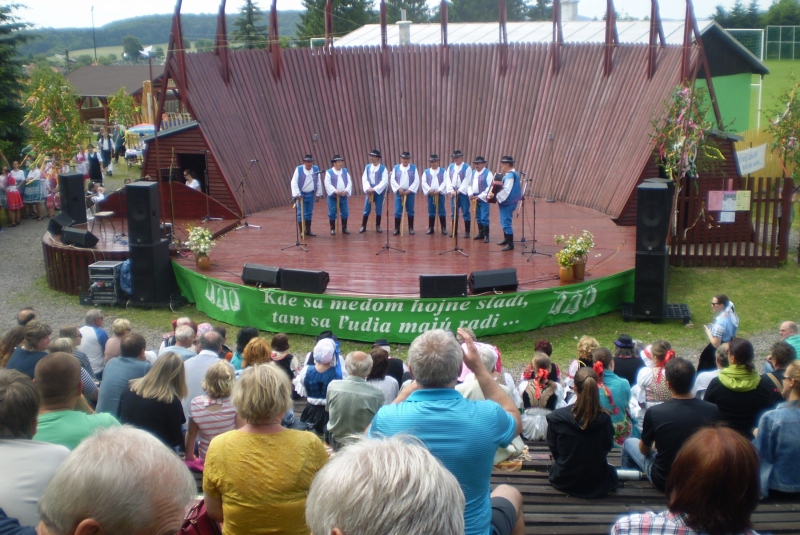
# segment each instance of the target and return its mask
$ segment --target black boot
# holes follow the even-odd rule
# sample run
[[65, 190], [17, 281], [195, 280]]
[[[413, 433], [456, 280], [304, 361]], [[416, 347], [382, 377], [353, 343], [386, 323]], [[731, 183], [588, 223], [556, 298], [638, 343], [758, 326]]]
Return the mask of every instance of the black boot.
[[364, 215], [362, 219], [362, 225], [360, 229], [359, 228], [359, 233], [362, 233], [366, 232], [366, 225], [368, 220], [368, 216]]
[[426, 235], [430, 235], [434, 233], [435, 217], [430, 217], [429, 215], [428, 221], [429, 219], [429, 223], [428, 228], [426, 232]]
[[331, 235], [335, 235], [336, 234], [335, 225], [335, 220], [330, 220], [330, 233]]
[[468, 239], [469, 237], [470, 239], [471, 225], [471, 221], [465, 221], [465, 233], [464, 238]]
[[415, 234], [414, 227], [414, 216], [408, 216], [408, 220], [409, 232], [410, 236]]
[[342, 233], [347, 235], [351, 234], [350, 233], [347, 228], [347, 224], [348, 220], [347, 218], [343, 218], [341, 219], [342, 223]]
[[305, 235], [307, 236], [314, 237], [317, 235], [311, 231], [311, 220], [306, 220], [305, 223]]
[[442, 234], [446, 234], [446, 216], [439, 216], [439, 218]]
[[395, 228], [392, 234], [395, 236], [399, 235], [400, 232], [401, 218], [399, 218], [395, 217]]
[[504, 234], [504, 240], [500, 242], [497, 242], [497, 245], [505, 245], [507, 244], [508, 236], [504, 231], [503, 236]]
[[381, 222], [382, 216], [378, 215], [376, 215], [376, 232], [378, 233], [382, 233], [383, 231], [381, 227]]
[[473, 236], [473, 240], [478, 240], [484, 238], [484, 226], [477, 223], [478, 233], [474, 238]]
[[506, 246], [501, 250], [503, 251], [507, 251], [514, 250], [514, 247], [513, 234], [507, 234], [506, 237]]
[[457, 234], [458, 228], [458, 221], [457, 217], [455, 218], [454, 219], [454, 224], [451, 232], [449, 235], [449, 237], [453, 237], [456, 232]]
[[487, 226], [484, 226], [484, 237], [483, 242], [485, 243], [489, 243], [490, 240], [489, 235], [490, 229], [489, 225], [485, 225]]

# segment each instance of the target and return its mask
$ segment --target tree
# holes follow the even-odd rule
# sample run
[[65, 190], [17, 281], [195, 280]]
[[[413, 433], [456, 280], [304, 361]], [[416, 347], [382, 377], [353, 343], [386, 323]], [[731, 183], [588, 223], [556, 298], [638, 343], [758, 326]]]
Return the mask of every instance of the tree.
[[162, 47], [158, 46], [159, 47], [156, 47], [153, 53], [153, 58], [156, 59], [160, 59], [165, 57], [165, 55], [164, 51]]
[[[377, 14], [374, 10], [372, 0], [336, 0], [333, 5], [334, 32], [337, 37], [353, 31], [370, 22], [377, 21]], [[297, 38], [302, 46], [306, 46], [311, 38], [320, 38], [325, 36], [325, 8], [326, 0], [303, 0], [303, 4], [306, 10], [300, 14], [300, 22], [297, 26]]]
[[0, 6], [0, 160], [13, 160], [25, 144], [26, 130], [21, 125], [24, 115], [22, 104], [22, 96], [24, 76], [22, 68], [22, 62], [17, 53], [17, 48], [28, 40], [27, 36], [20, 32], [30, 25], [20, 21], [12, 13], [16, 6], [10, 5]]
[[75, 68], [92, 65], [93, 61], [93, 57], [87, 54], [82, 54], [76, 58], [75, 64]]
[[268, 44], [268, 29], [266, 25], [262, 23], [264, 16], [256, 3], [252, 0], [246, 0], [234, 22], [234, 30], [231, 35], [233, 43], [241, 44], [242, 48], [249, 49], [266, 48]]
[[196, 52], [208, 52], [213, 51], [214, 41], [210, 39], [197, 39], [194, 43], [194, 48]]
[[729, 12], [723, 6], [718, 5], [712, 19], [725, 28], [761, 28], [761, 17], [757, 0], [751, 0], [750, 4], [746, 8], [741, 0], [737, 0]]
[[769, 25], [800, 25], [800, 0], [778, 0], [778, 2], [772, 4], [766, 13], [762, 17], [762, 27]]
[[143, 48], [140, 41], [137, 37], [131, 35], [127, 35], [122, 38], [123, 52], [123, 57], [135, 63], [139, 61], [141, 55], [140, 53]]
[[112, 60], [109, 57], [105, 56], [99, 56], [98, 61], [99, 64], [102, 65], [107, 66], [112, 64]]
[[539, 21], [542, 20], [552, 20], [552, 0], [537, 0], [531, 4], [528, 10], [528, 16], [529, 20]]
[[431, 13], [428, 8], [426, 0], [396, 0], [391, 3], [387, 2], [387, 24], [393, 24], [402, 19], [400, 9], [405, 9], [406, 13], [406, 19], [415, 23], [425, 23], [429, 22]]
[[118, 124], [128, 127], [136, 124], [136, 116], [140, 110], [136, 104], [134, 98], [126, 94], [124, 87], [121, 87], [110, 99], [108, 105], [111, 119]]
[[[498, 0], [452, 0], [448, 5], [448, 20], [451, 22], [497, 22], [499, 19], [499, 4]], [[524, 0], [506, 0], [507, 18], [508, 21], [520, 21], [525, 20], [527, 13], [529, 9]], [[439, 13], [438, 8], [434, 16], [438, 21]]]

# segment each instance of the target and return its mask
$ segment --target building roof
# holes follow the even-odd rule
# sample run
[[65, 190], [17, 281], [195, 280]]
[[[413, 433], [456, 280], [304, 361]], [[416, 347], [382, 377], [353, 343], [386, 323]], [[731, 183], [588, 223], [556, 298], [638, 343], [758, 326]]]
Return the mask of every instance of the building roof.
[[[144, 81], [151, 79], [148, 64], [140, 65], [94, 65], [82, 67], [69, 73], [67, 78], [75, 88], [79, 96], [101, 98], [111, 96], [123, 86], [129, 95], [140, 94]], [[154, 76], [158, 74], [164, 68], [160, 67], [154, 67]]]

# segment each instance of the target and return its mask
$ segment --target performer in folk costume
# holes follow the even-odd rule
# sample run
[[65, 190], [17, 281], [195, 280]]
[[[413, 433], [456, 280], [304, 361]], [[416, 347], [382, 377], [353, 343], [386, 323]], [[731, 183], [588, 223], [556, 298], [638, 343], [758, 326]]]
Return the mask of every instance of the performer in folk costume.
[[473, 162], [475, 167], [472, 174], [472, 192], [469, 200], [476, 200], [476, 224], [479, 232], [474, 238], [474, 240], [483, 239], [484, 244], [489, 242], [489, 223], [490, 205], [487, 201], [487, 195], [491, 192], [492, 184], [492, 174], [486, 165], [486, 159], [482, 156], [477, 156]]
[[416, 166], [410, 163], [411, 155], [406, 151], [401, 154], [401, 164], [395, 165], [393, 171], [391, 178], [391, 186], [393, 191], [396, 195], [395, 200], [395, 228], [392, 235], [399, 235], [403, 209], [403, 199], [405, 199], [405, 209], [408, 216], [408, 222], [409, 234], [414, 234], [414, 207], [415, 195], [419, 188], [420, 181]]
[[383, 205], [385, 194], [389, 181], [387, 168], [381, 162], [381, 154], [379, 150], [373, 149], [369, 155], [371, 163], [365, 167], [364, 173], [362, 175], [362, 187], [366, 197], [361, 227], [358, 233], [365, 233], [367, 223], [374, 201], [376, 214], [376, 231], [382, 234], [381, 222]]
[[465, 238], [469, 238], [471, 229], [470, 196], [472, 193], [472, 170], [469, 165], [464, 162], [463, 158], [463, 154], [461, 150], [455, 150], [452, 155], [453, 162], [448, 166], [447, 176], [453, 191], [451, 199], [451, 213], [453, 213], [454, 224], [451, 235], [457, 232], [458, 222], [457, 212], [460, 208], [465, 224]]
[[74, 157], [76, 172], [81, 173], [84, 177], [84, 179], [89, 178], [89, 175], [87, 159], [87, 152], [83, 149], [81, 143], [76, 145], [77, 152], [75, 157]]
[[328, 205], [328, 214], [330, 222], [331, 235], [335, 235], [335, 223], [337, 215], [337, 211], [340, 211], [342, 224], [342, 232], [345, 234], [350, 234], [347, 228], [349, 213], [348, 200], [348, 196], [352, 195], [352, 178], [349, 174], [348, 170], [344, 167], [344, 159], [339, 155], [334, 155], [331, 161], [332, 167], [325, 174], [324, 184], [327, 195]]
[[93, 182], [103, 183], [102, 163], [99, 154], [94, 149], [94, 145], [90, 144], [88, 146], [88, 152], [86, 156], [87, 160], [87, 167], [90, 181]]
[[499, 206], [500, 216], [500, 220], [504, 235], [504, 240], [498, 243], [498, 245], [505, 245], [503, 251], [514, 250], [513, 231], [513, 214], [521, 197], [521, 182], [519, 173], [515, 170], [513, 157], [509, 156], [503, 156], [501, 160], [501, 170], [503, 186], [501, 190], [495, 194], [491, 192], [487, 195], [487, 199], [495, 198]]
[[302, 211], [300, 202], [296, 202], [297, 218], [297, 222], [302, 233], [303, 222], [305, 222], [305, 236], [317, 236], [311, 230], [311, 225], [315, 196], [322, 196], [322, 182], [320, 175], [319, 167], [313, 164], [314, 160], [311, 154], [306, 154], [303, 159], [303, 164], [298, 166], [295, 170], [291, 180], [291, 189], [293, 199], [299, 201], [299, 197], [303, 199]]
[[442, 233], [446, 235], [446, 220], [445, 195], [452, 191], [444, 169], [439, 166], [439, 156], [433, 153], [430, 157], [430, 168], [424, 171], [421, 184], [422, 193], [427, 196], [429, 222], [426, 234], [433, 234], [435, 225], [437, 210], [441, 227]]

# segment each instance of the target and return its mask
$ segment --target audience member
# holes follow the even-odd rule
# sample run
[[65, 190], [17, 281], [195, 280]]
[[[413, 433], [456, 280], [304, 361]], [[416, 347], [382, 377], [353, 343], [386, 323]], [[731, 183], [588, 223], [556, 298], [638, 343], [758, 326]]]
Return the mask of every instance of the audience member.
[[314, 430], [317, 434], [322, 435], [327, 427], [329, 415], [326, 409], [327, 390], [330, 383], [337, 378], [333, 361], [336, 356], [336, 344], [331, 338], [323, 338], [316, 343], [313, 352], [314, 363], [306, 366], [302, 379], [307, 398], [307, 402], [300, 419], [310, 430]]
[[561, 383], [561, 373], [558, 365], [554, 362], [552, 362], [552, 354], [553, 350], [551, 342], [546, 339], [540, 339], [535, 342], [534, 351], [537, 352], [543, 352], [550, 358], [552, 363], [548, 379], [557, 383]]
[[549, 379], [551, 367], [551, 360], [545, 353], [537, 351], [531, 363], [534, 372], [530, 380], [523, 380], [518, 387], [523, 402], [524, 412], [521, 417], [522, 421], [522, 436], [529, 440], [536, 441], [545, 439], [547, 435], [547, 423], [546, 416], [554, 410], [564, 406], [564, 391], [561, 385]]
[[728, 366], [728, 359], [727, 355], [728, 347], [728, 343], [723, 343], [715, 351], [716, 369], [700, 372], [696, 376], [694, 385], [692, 391], [693, 395], [699, 399], [703, 400], [705, 395], [706, 390], [711, 381], [719, 375], [720, 370]]
[[596, 348], [600, 347], [599, 342], [594, 338], [584, 334], [578, 341], [577, 346], [577, 358], [570, 363], [568, 370], [567, 376], [564, 381], [564, 385], [570, 394], [573, 392], [575, 374], [581, 367], [593, 367], [592, 353]]
[[219, 333], [210, 330], [206, 332], [198, 337], [198, 345], [201, 350], [197, 355], [184, 362], [185, 370], [186, 384], [188, 395], [184, 397], [182, 402], [185, 419], [189, 418], [191, 400], [204, 394], [202, 383], [208, 370], [212, 365], [220, 360], [219, 353], [222, 346], [222, 338]]
[[37, 506], [40, 497], [56, 468], [69, 455], [69, 450], [62, 446], [31, 440], [36, 432], [40, 400], [39, 395], [30, 378], [21, 372], [14, 370], [0, 370], [0, 473], [4, 482], [0, 487], [0, 504], [7, 515], [18, 520], [23, 525], [34, 526], [40, 521]]
[[99, 431], [81, 443], [59, 467], [43, 494], [40, 504], [41, 521], [36, 532], [40, 535], [73, 535], [96, 534], [130, 535], [149, 534], [173, 534], [178, 532], [188, 509], [194, 502], [196, 495], [195, 481], [188, 470], [176, 455], [148, 433], [126, 426]]
[[37, 318], [37, 315], [33, 307], [30, 306], [26, 306], [19, 311], [17, 317], [17, 322], [18, 326], [25, 326], [31, 321]]
[[383, 349], [388, 354], [388, 362], [387, 375], [393, 378], [397, 381], [399, 387], [409, 376], [410, 378], [408, 367], [401, 359], [392, 357], [390, 345], [386, 339], [381, 338], [375, 341], [373, 345], [373, 349]]
[[314, 479], [306, 503], [306, 522], [313, 535], [351, 535], [372, 533], [386, 535], [430, 534], [443, 535], [463, 535], [465, 499], [458, 482], [424, 446], [406, 439], [394, 437], [383, 439], [363, 439], [343, 449], [322, 468]]
[[291, 382], [294, 378], [294, 371], [292, 363], [295, 357], [290, 352], [290, 348], [288, 336], [282, 333], [274, 335], [270, 343], [271, 349], [271, 360], [282, 369], [283, 369], [290, 381]]
[[627, 380], [632, 388], [636, 386], [639, 370], [646, 365], [641, 357], [636, 353], [633, 340], [628, 334], [621, 334], [615, 342], [615, 351], [614, 355], [615, 369], [615, 374], [622, 378]]
[[668, 499], [668, 510], [660, 513], [647, 512], [634, 514], [620, 518], [612, 528], [611, 535], [689, 534], [724, 534], [757, 535], [752, 529], [751, 515], [758, 505], [759, 497], [759, 462], [756, 450], [748, 440], [733, 430], [725, 427], [701, 429], [687, 441], [676, 457], [666, 483], [666, 492]]
[[258, 337], [259, 333], [257, 329], [253, 327], [243, 327], [237, 335], [236, 346], [231, 362], [231, 363], [237, 371], [242, 369], [242, 361], [244, 349], [251, 339]]
[[[212, 440], [206, 456], [203, 483], [206, 510], [211, 518], [223, 524], [223, 533], [231, 535], [241, 535], [263, 532], [265, 524], [274, 532], [290, 534], [308, 534], [308, 529], [303, 521], [307, 494], [314, 476], [329, 458], [320, 440], [311, 433], [283, 428], [279, 422], [291, 404], [291, 385], [286, 376], [277, 366], [261, 364], [245, 369], [234, 387], [233, 402], [241, 419], [247, 423], [240, 429], [223, 433]], [[343, 497], [334, 489], [328, 488], [339, 500]]]
[[195, 446], [197, 441], [197, 450], [200, 461], [204, 461], [210, 441], [215, 437], [225, 432], [233, 430], [240, 426], [237, 420], [237, 413], [231, 399], [232, 391], [235, 379], [235, 372], [233, 366], [228, 362], [221, 360], [212, 365], [208, 370], [201, 386], [205, 393], [193, 399], [190, 406], [190, 415], [185, 441], [186, 461], [195, 461]]
[[76, 326], [64, 326], [59, 329], [59, 338], [71, 338], [73, 347], [71, 352], [79, 361], [82, 368], [88, 373], [92, 380], [97, 380], [87, 355], [77, 349], [81, 342], [82, 336], [78, 327]]
[[[521, 431], [521, 423], [518, 409], [487, 370], [480, 358], [471, 337], [462, 329], [458, 329], [467, 351], [462, 350], [452, 333], [439, 329], [428, 331], [417, 337], [408, 350], [409, 365], [414, 371], [415, 381], [399, 395], [395, 404], [381, 407], [369, 430], [369, 436], [407, 434], [418, 437], [457, 479], [465, 496], [465, 535], [474, 535], [490, 533], [519, 535], [525, 532], [521, 493], [511, 486], [501, 485], [491, 492], [490, 481], [495, 453], [498, 447], [506, 447]], [[469, 401], [454, 390], [463, 360], [478, 380], [486, 401]]]
[[79, 443], [98, 429], [119, 425], [118, 421], [110, 414], [88, 414], [75, 410], [82, 389], [80, 373], [81, 369], [77, 359], [66, 353], [53, 353], [40, 360], [36, 367], [34, 384], [40, 396], [41, 404], [36, 432], [34, 439], [39, 441], [62, 445], [71, 450], [76, 448]]
[[704, 427], [716, 424], [719, 418], [719, 410], [715, 405], [695, 398], [690, 391], [695, 375], [695, 369], [691, 362], [682, 358], [673, 358], [665, 367], [665, 381], [672, 395], [670, 400], [648, 408], [644, 416], [643, 430], [641, 440], [634, 438], [626, 439], [622, 454], [622, 468], [635, 468], [645, 473], [654, 486], [663, 492], [674, 460], [684, 443], [698, 430]]
[[172, 449], [182, 445], [184, 441], [181, 428], [185, 421], [181, 400], [187, 395], [186, 381], [183, 361], [181, 357], [175, 353], [167, 352], [160, 357], [144, 377], [130, 381], [130, 387], [122, 393], [120, 401], [120, 421], [149, 432]]
[[121, 355], [121, 339], [132, 331], [132, 326], [129, 320], [122, 318], [117, 318], [112, 324], [111, 329], [114, 336], [107, 340], [104, 351], [104, 360], [106, 364], [111, 359]]
[[326, 409], [329, 414], [329, 420], [326, 426], [328, 441], [335, 451], [346, 445], [353, 434], [362, 434], [369, 426], [378, 410], [384, 405], [385, 397], [382, 391], [375, 386], [367, 383], [366, 379], [372, 368], [373, 363], [372, 358], [369, 354], [359, 351], [348, 353], [345, 360], [345, 365], [348, 375], [346, 379], [332, 381], [328, 386], [326, 394]]
[[[98, 388], [94, 381], [87, 371], [81, 367], [80, 372], [80, 378], [82, 387], [81, 392], [84, 398], [91, 401], [96, 401], [98, 397]], [[72, 339], [68, 338], [58, 338], [53, 340], [48, 348], [48, 353], [66, 353], [71, 355], [74, 347]], [[81, 362], [77, 359], [79, 363]]]
[[[779, 330], [779, 334], [784, 342], [790, 345], [795, 351], [796, 357], [800, 352], [800, 328], [795, 322], [787, 321], [782, 323]], [[771, 371], [765, 369], [766, 372]]]
[[392, 403], [399, 393], [399, 385], [396, 379], [388, 374], [390, 359], [389, 361], [388, 354], [384, 349], [377, 347], [373, 347], [369, 353], [373, 362], [372, 368], [367, 378], [368, 383], [380, 389], [384, 395], [384, 404], [388, 405]]
[[185, 361], [197, 355], [194, 349], [195, 333], [191, 326], [187, 325], [182, 325], [175, 328], [175, 345], [167, 346], [160, 349], [158, 354], [159, 358], [167, 352], [171, 352], [177, 354]]
[[172, 346], [176, 345], [175, 332], [178, 326], [185, 325], [190, 325], [196, 334], [197, 326], [193, 323], [189, 317], [181, 317], [172, 321], [172, 332], [168, 333], [164, 335], [163, 340], [159, 348], [159, 351], [165, 347]]
[[783, 383], [784, 373], [788, 365], [796, 359], [795, 349], [785, 341], [774, 343], [768, 360], [772, 367], [772, 371], [762, 374], [762, 379], [768, 379], [777, 390], [773, 390], [769, 406], [773, 407], [785, 400], [783, 394], [785, 385]]
[[766, 497], [770, 491], [781, 493], [792, 493], [796, 499], [800, 490], [800, 471], [797, 466], [797, 455], [800, 450], [800, 362], [793, 360], [783, 372], [783, 397], [787, 400], [776, 408], [763, 414], [759, 421], [755, 442], [760, 459], [761, 496]]
[[272, 362], [271, 357], [272, 350], [270, 345], [267, 340], [261, 337], [253, 337], [247, 344], [244, 349], [242, 359], [242, 369], [260, 364], [267, 364]]
[[48, 354], [46, 350], [50, 343], [50, 336], [52, 332], [50, 326], [37, 320], [32, 320], [25, 325], [24, 340], [23, 345], [14, 350], [6, 365], [6, 369], [15, 369], [33, 378], [36, 364]]
[[85, 319], [85, 325], [79, 329], [82, 336], [81, 342], [77, 349], [87, 355], [96, 376], [101, 379], [105, 363], [105, 346], [108, 340], [108, 334], [102, 328], [104, 317], [102, 311], [96, 308], [92, 308], [87, 313]]
[[650, 351], [653, 363], [652, 367], [642, 367], [637, 374], [637, 381], [632, 393], [641, 408], [647, 409], [653, 406], [671, 399], [671, 393], [664, 380], [664, 371], [666, 364], [676, 356], [669, 342], [661, 340], [652, 343]]
[[103, 412], [109, 413], [119, 418], [119, 408], [121, 395], [129, 388], [129, 381], [143, 377], [150, 370], [151, 364], [145, 359], [146, 340], [139, 333], [131, 333], [123, 338], [121, 342], [121, 356], [111, 359], [105, 367], [104, 376], [99, 395], [96, 409], [98, 413]]
[[724, 294], [720, 294], [711, 298], [711, 307], [714, 314], [713, 323], [704, 325], [705, 333], [708, 339], [709, 343], [699, 357], [698, 372], [707, 370], [711, 370], [715, 368], [715, 348], [719, 347], [722, 343], [729, 343], [736, 335], [738, 330], [739, 320], [738, 315], [736, 314], [733, 302]]
[[609, 412], [614, 430], [614, 445], [621, 447], [627, 438], [631, 436], [633, 428], [633, 422], [629, 412], [629, 405], [631, 397], [631, 388], [628, 381], [615, 374], [615, 362], [611, 353], [607, 348], [600, 347], [591, 352], [594, 363], [593, 368], [597, 374], [601, 406]]
[[221, 335], [222, 341], [221, 349], [219, 354], [220, 358], [225, 360], [229, 363], [232, 358], [232, 352], [226, 344], [227, 338], [227, 328], [221, 325], [218, 325], [213, 328], [214, 331]]
[[575, 376], [575, 384], [577, 399], [575, 405], [558, 409], [547, 416], [548, 424], [547, 442], [553, 458], [549, 476], [550, 483], [557, 490], [579, 498], [600, 498], [615, 490], [618, 480], [615, 468], [607, 463], [606, 459], [613, 446], [613, 427], [610, 416], [600, 405], [597, 374], [592, 368], [582, 367]]
[[5, 368], [9, 359], [15, 350], [23, 343], [25, 336], [25, 327], [23, 326], [17, 325], [6, 332], [0, 340], [0, 368]]
[[729, 366], [719, 372], [718, 377], [712, 380], [707, 389], [704, 400], [718, 406], [720, 420], [748, 438], [752, 438], [752, 432], [756, 425], [760, 414], [769, 407], [772, 391], [776, 389], [770, 380], [760, 377], [753, 366], [754, 352], [752, 344], [744, 338], [735, 338], [729, 342], [728, 353]]

